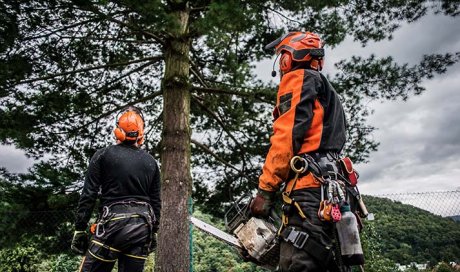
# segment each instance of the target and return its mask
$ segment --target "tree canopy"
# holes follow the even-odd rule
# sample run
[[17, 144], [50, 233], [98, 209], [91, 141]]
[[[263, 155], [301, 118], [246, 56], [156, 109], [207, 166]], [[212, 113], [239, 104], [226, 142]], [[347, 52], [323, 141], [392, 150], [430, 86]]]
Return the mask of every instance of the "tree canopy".
[[[189, 12], [190, 77], [185, 81], [191, 93], [191, 106], [192, 148], [196, 195], [201, 201], [212, 199], [228, 200], [241, 192], [254, 187], [269, 143], [271, 120], [270, 113], [277, 87], [263, 82], [255, 74], [254, 63], [273, 54], [262, 47], [287, 30], [304, 29], [319, 33], [330, 48], [338, 45], [349, 35], [364, 45], [368, 42], [391, 38], [393, 32], [404, 22], [414, 22], [431, 11], [457, 17], [459, 10], [458, 3], [447, 1], [434, 2], [428, 1], [259, 1], [146, 1], [141, 4], [137, 1], [14, 1], [2, 0], [0, 4], [2, 12], [0, 34], [0, 109], [2, 117], [0, 122], [0, 141], [5, 144], [14, 144], [36, 159], [49, 153], [51, 160], [32, 168], [33, 174], [42, 175], [48, 164], [58, 176], [71, 176], [70, 183], [58, 181], [66, 188], [80, 180], [88, 159], [96, 150], [110, 142], [114, 114], [127, 105], [138, 105], [144, 110], [148, 125], [145, 148], [153, 154], [159, 154], [162, 122], [162, 80], [165, 61], [164, 49], [169, 47], [170, 30], [176, 24], [170, 12], [182, 4]], [[374, 128], [365, 123], [370, 112], [361, 104], [365, 98], [386, 99], [404, 99], [424, 91], [420, 81], [443, 72], [460, 58], [457, 51], [445, 54], [424, 55], [420, 63], [412, 66], [395, 62], [391, 57], [378, 58], [374, 56], [367, 58], [353, 56], [336, 64], [339, 73], [331, 79], [346, 107], [349, 137], [346, 151], [358, 162], [364, 161], [379, 144], [370, 137]], [[209, 179], [216, 189], [209, 192]]]
[[[254, 69], [255, 63], [273, 54], [262, 47], [288, 30], [306, 30], [319, 33], [330, 48], [336, 46], [349, 36], [364, 46], [368, 42], [390, 39], [394, 31], [404, 22], [414, 22], [431, 12], [457, 17], [460, 4], [454, 1], [372, 1], [366, 0], [322, 1], [314, 0], [300, 1], [290, 0], [266, 1], [254, 0], [140, 1], [25, 0], [0, 0], [0, 143], [13, 144], [34, 158], [50, 157], [33, 167], [27, 177], [41, 187], [49, 187], [55, 194], [79, 190], [88, 159], [95, 151], [110, 141], [115, 114], [129, 104], [142, 107], [147, 120], [145, 150], [156, 156], [162, 153], [163, 174], [174, 181], [170, 192], [182, 187], [181, 176], [185, 182], [184, 192], [177, 200], [184, 209], [190, 184], [189, 147], [184, 145], [191, 143], [194, 198], [205, 209], [219, 214], [223, 203], [229, 202], [242, 193], [255, 188], [262, 163], [269, 144], [272, 106], [275, 102], [276, 86], [260, 80]], [[421, 81], [444, 72], [459, 59], [460, 52], [422, 55], [420, 63], [412, 65], [398, 63], [389, 56], [384, 58], [351, 56], [335, 64], [339, 72], [330, 79], [340, 96], [346, 109], [348, 125], [348, 142], [345, 152], [357, 162], [365, 161], [378, 144], [371, 136], [374, 128], [365, 123], [370, 111], [363, 104], [366, 99], [404, 99], [424, 92]], [[171, 170], [174, 163], [179, 165], [177, 173]]]

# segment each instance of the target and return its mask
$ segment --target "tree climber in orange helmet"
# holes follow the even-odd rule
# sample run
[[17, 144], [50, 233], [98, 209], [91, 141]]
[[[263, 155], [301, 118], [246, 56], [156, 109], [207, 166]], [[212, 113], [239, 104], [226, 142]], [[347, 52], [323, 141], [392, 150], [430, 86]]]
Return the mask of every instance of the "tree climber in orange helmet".
[[[290, 32], [266, 46], [266, 49], [275, 48], [277, 54], [280, 58], [279, 62], [281, 77], [274, 114], [273, 133], [270, 139], [271, 145], [259, 181], [258, 192], [251, 204], [252, 215], [267, 217], [274, 204], [275, 194], [283, 184], [288, 196], [288, 201], [284, 199], [283, 214], [283, 227], [280, 233], [280, 271], [309, 271], [341, 271], [335, 261], [332, 245], [333, 235], [333, 223], [321, 220], [318, 215], [321, 198], [321, 183], [310, 170], [301, 172], [297, 179], [290, 165], [291, 159], [296, 156], [313, 158], [318, 171], [337, 172], [337, 161], [346, 139], [346, 124], [344, 110], [336, 92], [325, 77], [320, 72], [323, 66], [324, 56], [323, 42], [317, 34], [309, 32]], [[296, 168], [302, 169], [302, 160], [299, 160]]]
[[[132, 272], [143, 271], [145, 261], [149, 252], [153, 251], [156, 246], [156, 234], [159, 224], [161, 204], [160, 195], [160, 174], [158, 165], [155, 159], [140, 147], [144, 140], [144, 119], [140, 109], [133, 107], [128, 107], [117, 115], [114, 133], [117, 141], [117, 145], [111, 145], [96, 152], [90, 161], [83, 188], [78, 205], [75, 224], [75, 232], [70, 249], [79, 254], [86, 254], [78, 271], [91, 272], [95, 271], [100, 272], [111, 271], [118, 259], [118, 271], [128, 271]], [[88, 246], [88, 222], [99, 194], [100, 204], [97, 222], [91, 227], [92, 236]]]

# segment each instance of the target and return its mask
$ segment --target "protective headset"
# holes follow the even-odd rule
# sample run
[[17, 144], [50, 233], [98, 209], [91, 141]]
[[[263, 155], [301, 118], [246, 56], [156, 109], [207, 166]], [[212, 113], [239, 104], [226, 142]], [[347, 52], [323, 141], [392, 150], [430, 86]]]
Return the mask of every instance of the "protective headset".
[[[279, 64], [281, 73], [284, 74], [295, 69], [300, 65], [307, 65], [311, 68], [318, 71], [322, 70], [324, 54], [323, 42], [317, 34], [309, 32], [290, 32], [280, 37], [266, 46], [265, 49], [270, 49], [275, 48], [276, 54], [281, 56]], [[272, 72], [272, 76], [276, 76], [276, 73]]]
[[133, 106], [129, 106], [118, 113], [116, 117], [116, 127], [113, 132], [114, 132], [115, 137], [118, 141], [123, 142], [127, 140], [132, 141], [136, 141], [140, 146], [144, 141], [144, 133], [145, 123], [143, 115], [140, 109]]

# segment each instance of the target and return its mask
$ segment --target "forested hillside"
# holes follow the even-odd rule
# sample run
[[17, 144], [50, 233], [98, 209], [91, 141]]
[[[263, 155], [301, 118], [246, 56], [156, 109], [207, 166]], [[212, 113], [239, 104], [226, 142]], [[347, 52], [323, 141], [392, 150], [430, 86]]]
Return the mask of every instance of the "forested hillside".
[[413, 262], [424, 263], [428, 261], [435, 264], [439, 261], [454, 261], [458, 263], [460, 260], [460, 224], [449, 218], [434, 215], [428, 212], [412, 206], [406, 205], [383, 198], [365, 196], [365, 200], [369, 210], [375, 214], [375, 221], [366, 222], [367, 225], [371, 225], [380, 238], [382, 254], [386, 257], [397, 263], [406, 264]]
[[[72, 195], [59, 199], [55, 196], [38, 191], [28, 186], [13, 185], [5, 181], [0, 181], [0, 216], [2, 224], [0, 224], [0, 263], [7, 266], [12, 262], [21, 267], [31, 267], [23, 271], [51, 271], [56, 266], [74, 268], [78, 263], [78, 258], [69, 255], [68, 250], [72, 233], [71, 223], [73, 219], [73, 212], [64, 208], [75, 202]], [[423, 263], [430, 261], [434, 264], [441, 260], [460, 262], [460, 224], [449, 218], [443, 218], [417, 208], [386, 199], [368, 196], [364, 197], [369, 210], [375, 214], [375, 221], [364, 221], [366, 227], [363, 233], [364, 248], [367, 260], [366, 271], [393, 271], [394, 263], [408, 264], [413, 261]], [[253, 264], [243, 262], [231, 247], [195, 229], [193, 235], [193, 261], [194, 271], [227, 271], [231, 268], [235, 271], [260, 271]], [[216, 217], [201, 213], [197, 210], [194, 215], [205, 221], [219, 226], [223, 229], [222, 218]], [[45, 209], [49, 212], [39, 212]]]

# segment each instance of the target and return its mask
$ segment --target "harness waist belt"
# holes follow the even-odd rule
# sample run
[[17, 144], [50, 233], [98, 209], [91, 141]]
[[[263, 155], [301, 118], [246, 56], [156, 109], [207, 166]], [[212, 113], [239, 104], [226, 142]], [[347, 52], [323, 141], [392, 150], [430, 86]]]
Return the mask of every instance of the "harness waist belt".
[[309, 234], [305, 232], [296, 230], [296, 229], [290, 226], [281, 232], [280, 237], [285, 241], [291, 243], [295, 247], [302, 250], [306, 251], [310, 255], [319, 261], [324, 262], [325, 260], [325, 267], [328, 267], [330, 262], [333, 260], [332, 254], [332, 250], [326, 247], [321, 244], [310, 238]]
[[299, 178], [309, 174], [311, 172], [314, 176], [321, 177], [325, 177], [333, 175], [334, 177], [339, 170], [337, 165], [338, 159], [338, 154], [334, 152], [315, 152], [311, 153], [306, 153], [299, 155], [305, 159], [308, 163], [308, 168], [306, 172], [300, 173]]
[[110, 208], [110, 212], [117, 214], [126, 213], [149, 213], [150, 211], [149, 207], [148, 206], [140, 205], [119, 204], [118, 204], [111, 207]]

